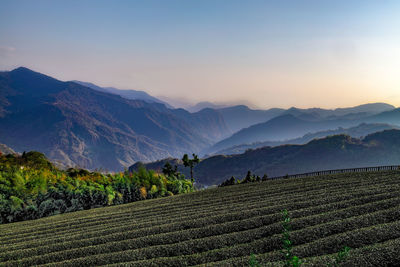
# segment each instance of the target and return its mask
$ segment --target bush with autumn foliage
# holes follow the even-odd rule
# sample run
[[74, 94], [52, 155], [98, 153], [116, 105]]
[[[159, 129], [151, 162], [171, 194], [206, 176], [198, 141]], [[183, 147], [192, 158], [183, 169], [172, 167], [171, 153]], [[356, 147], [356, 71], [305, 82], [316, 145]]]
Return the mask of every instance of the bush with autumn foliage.
[[57, 168], [47, 160], [45, 156], [38, 152], [30, 152], [19, 155], [0, 155], [0, 223], [5, 223], [30, 219], [34, 219], [57, 214], [97, 207], [127, 203], [139, 200], [167, 196], [194, 191], [193, 183], [180, 175], [178, 176], [161, 174], [143, 168], [134, 173], [124, 172], [109, 174], [71, 168], [65, 171]]

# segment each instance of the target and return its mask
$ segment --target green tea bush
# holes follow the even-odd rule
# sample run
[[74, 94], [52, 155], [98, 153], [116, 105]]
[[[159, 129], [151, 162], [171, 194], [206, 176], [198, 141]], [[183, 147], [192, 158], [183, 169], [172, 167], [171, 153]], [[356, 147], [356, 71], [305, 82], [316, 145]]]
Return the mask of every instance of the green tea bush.
[[[141, 185], [151, 199], [118, 205], [107, 205], [110, 199], [94, 194], [99, 187], [88, 188], [77, 194], [73, 188], [68, 192], [80, 200], [83, 195], [87, 201], [101, 202], [108, 207], [67, 213], [35, 220], [0, 225], [0, 266], [29, 266], [33, 265], [56, 266], [95, 266], [100, 265], [123, 266], [247, 266], [258, 263], [262, 266], [282, 266], [282, 209], [290, 210], [290, 230], [288, 238], [290, 242], [291, 266], [296, 255], [304, 266], [325, 266], [332, 263], [341, 266], [395, 266], [399, 259], [398, 250], [400, 243], [400, 175], [394, 171], [388, 172], [347, 174], [249, 183], [211, 189], [164, 198], [152, 198], [164, 190], [148, 173], [142, 175], [144, 181]], [[49, 198], [43, 198], [41, 212], [50, 214], [64, 208], [60, 200], [61, 187], [54, 187]], [[12, 203], [7, 198], [5, 209], [16, 210], [25, 204], [25, 199], [16, 195]], [[121, 183], [117, 192], [129, 192], [131, 187]], [[20, 188], [25, 178], [21, 175], [12, 186]], [[106, 191], [114, 188], [115, 183], [105, 184], [105, 180], [101, 184]], [[42, 189], [48, 190], [47, 182], [36, 188], [39, 196]], [[86, 173], [77, 171], [73, 180]], [[353, 248], [346, 254], [342, 249], [346, 246]], [[110, 193], [112, 199], [125, 199]], [[140, 190], [135, 193], [140, 199]], [[36, 180], [41, 181], [40, 174]]]

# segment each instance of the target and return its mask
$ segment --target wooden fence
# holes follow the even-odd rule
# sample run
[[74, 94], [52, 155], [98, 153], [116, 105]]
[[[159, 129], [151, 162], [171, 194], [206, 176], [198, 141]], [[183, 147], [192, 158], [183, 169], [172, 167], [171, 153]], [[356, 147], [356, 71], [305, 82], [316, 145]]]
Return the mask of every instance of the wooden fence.
[[271, 179], [294, 178], [299, 178], [303, 177], [316, 176], [326, 175], [333, 174], [346, 173], [367, 172], [385, 171], [394, 170], [400, 170], [400, 165], [394, 165], [390, 166], [384, 166], [368, 167], [356, 168], [342, 169], [328, 170], [312, 172], [297, 174], [287, 175], [268, 178]]

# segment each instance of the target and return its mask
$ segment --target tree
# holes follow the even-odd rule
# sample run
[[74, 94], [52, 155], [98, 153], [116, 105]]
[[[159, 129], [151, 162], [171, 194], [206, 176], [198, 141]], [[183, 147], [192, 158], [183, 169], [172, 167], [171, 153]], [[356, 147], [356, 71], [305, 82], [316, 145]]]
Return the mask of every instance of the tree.
[[242, 180], [242, 184], [243, 183], [253, 182], [255, 179], [253, 175], [252, 175], [250, 170], [248, 170], [246, 177]]
[[168, 162], [167, 161], [162, 169], [162, 173], [166, 176], [170, 177], [174, 177], [178, 178], [182, 175], [178, 172], [178, 168], [177, 165], [174, 165], [174, 167]]
[[219, 185], [219, 187], [222, 187], [226, 186], [235, 185], [237, 182], [234, 176], [230, 177], [232, 178], [226, 180]]
[[268, 178], [267, 174], [264, 174], [262, 178], [262, 181], [267, 181], [268, 179]]
[[167, 176], [172, 176], [174, 174], [174, 170], [172, 166], [169, 162], [166, 162], [163, 168], [162, 169], [162, 173]]
[[183, 163], [185, 167], [190, 167], [190, 169], [191, 181], [194, 182], [193, 175], [193, 168], [195, 165], [196, 164], [200, 162], [200, 161], [197, 155], [193, 154], [193, 159], [189, 159], [189, 156], [186, 154], [185, 153], [182, 159]]

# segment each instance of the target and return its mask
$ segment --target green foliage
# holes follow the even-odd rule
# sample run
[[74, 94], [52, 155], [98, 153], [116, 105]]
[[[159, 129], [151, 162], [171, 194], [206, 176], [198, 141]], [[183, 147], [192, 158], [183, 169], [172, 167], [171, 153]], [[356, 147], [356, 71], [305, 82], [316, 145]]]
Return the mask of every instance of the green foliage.
[[283, 247], [281, 251], [284, 257], [284, 266], [287, 267], [297, 267], [301, 265], [301, 261], [298, 257], [293, 255], [292, 250], [293, 246], [292, 242], [290, 238], [291, 224], [291, 219], [287, 210], [285, 208], [282, 213], [283, 217], [282, 228], [283, 228], [282, 235], [282, 239]]
[[41, 152], [32, 151], [27, 153], [25, 152], [20, 156], [18, 156], [14, 154], [0, 155], [0, 161], [1, 167], [8, 166], [8, 167], [12, 166], [16, 166], [24, 168], [28, 168], [47, 169], [51, 169], [55, 168], [52, 165]]
[[350, 248], [346, 246], [341, 249], [334, 258], [333, 263], [328, 263], [327, 266], [330, 267], [336, 267], [340, 266], [349, 255], [350, 251]]
[[[282, 236], [283, 247], [282, 251], [281, 251], [285, 258], [284, 265], [286, 267], [296, 267], [301, 266], [302, 262], [298, 257], [293, 255], [292, 251], [293, 247], [292, 241], [290, 239], [291, 223], [291, 219], [287, 210], [286, 209], [282, 211], [283, 216], [283, 220], [282, 225], [283, 229]], [[342, 262], [348, 257], [350, 248], [346, 246], [338, 252], [333, 261], [333, 263], [328, 263], [327, 266], [330, 267], [339, 267]]]
[[268, 177], [265, 173], [261, 179], [260, 176], [251, 174], [251, 173], [250, 169], [247, 173], [247, 175], [241, 180], [236, 180], [233, 176], [229, 179], [226, 180], [219, 185], [219, 187], [221, 187], [233, 185], [241, 183], [243, 184], [248, 183], [256, 182], [267, 181], [268, 179]]
[[[257, 262], [263, 266], [282, 266], [282, 210], [290, 210], [290, 238], [292, 246], [291, 253], [299, 258], [292, 258], [291, 267], [300, 258], [305, 266], [326, 266], [326, 262], [332, 262], [344, 245], [352, 247], [350, 254], [340, 264], [344, 266], [396, 266], [400, 259], [398, 251], [400, 244], [400, 175], [396, 172], [344, 174], [332, 176], [316, 177], [301, 179], [273, 180], [261, 183], [249, 183], [236, 186], [203, 190], [189, 194], [73, 213], [68, 213], [36, 220], [5, 225], [0, 225], [0, 265], [11, 266], [98, 266], [102, 265], [135, 266], [246, 266]], [[48, 207], [57, 206], [53, 200]], [[147, 191], [150, 196], [152, 185]]]
[[175, 170], [169, 162], [166, 162], [163, 168], [162, 167], [162, 172], [164, 175], [171, 176], [176, 174], [177, 172], [177, 167], [175, 164]]
[[190, 167], [190, 169], [191, 181], [194, 182], [193, 174], [193, 170], [194, 166], [200, 162], [200, 160], [196, 154], [192, 154], [193, 158], [194, 159], [189, 159], [189, 156], [186, 154], [185, 153], [182, 159], [183, 163], [185, 167]]
[[[168, 175], [160, 174], [141, 168], [137, 172], [129, 173], [104, 174], [97, 172], [91, 172], [87, 170], [70, 168], [66, 171], [57, 170], [40, 152], [27, 152], [20, 156], [14, 155], [0, 156], [0, 223], [4, 223], [39, 218], [62, 213], [99, 207], [132, 202], [145, 198], [155, 198], [194, 191], [193, 184], [177, 172], [173, 172]], [[140, 190], [144, 191], [145, 195], [141, 194]]]
[[249, 264], [250, 267], [260, 267], [260, 265], [256, 259], [254, 254], [251, 254]]
[[238, 181], [235, 179], [236, 178], [232, 176], [231, 178], [225, 181], [218, 186], [221, 187], [233, 185], [237, 184], [241, 181]]

